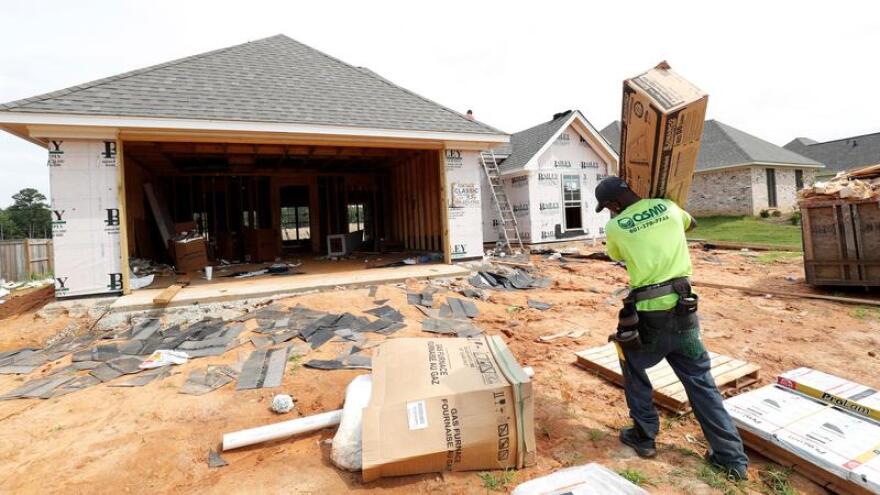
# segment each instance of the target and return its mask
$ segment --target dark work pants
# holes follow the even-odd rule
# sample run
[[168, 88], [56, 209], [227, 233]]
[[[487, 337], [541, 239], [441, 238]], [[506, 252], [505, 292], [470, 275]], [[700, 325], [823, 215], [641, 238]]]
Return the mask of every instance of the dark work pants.
[[683, 385], [694, 413], [710, 446], [710, 451], [716, 461], [729, 467], [747, 466], [748, 462], [741, 439], [729, 415], [723, 407], [722, 398], [710, 373], [710, 360], [700, 338], [699, 320], [696, 314], [677, 315], [672, 311], [655, 311], [651, 312], [639, 312], [639, 330], [642, 346], [636, 349], [623, 349], [624, 358], [621, 362], [625, 385], [625, 395], [631, 418], [646, 437], [654, 439], [659, 432], [659, 417], [652, 400], [652, 387], [645, 371], [665, 358]]

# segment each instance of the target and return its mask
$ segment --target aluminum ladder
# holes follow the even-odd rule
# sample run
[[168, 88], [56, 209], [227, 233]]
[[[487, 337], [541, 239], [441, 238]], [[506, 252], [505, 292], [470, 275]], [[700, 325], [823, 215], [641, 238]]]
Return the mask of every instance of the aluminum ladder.
[[499, 168], [493, 151], [481, 151], [480, 156], [481, 163], [489, 183], [497, 213], [501, 223], [499, 230], [503, 240], [503, 248], [510, 254], [514, 254], [513, 248], [518, 248], [520, 253], [525, 251], [519, 232], [517, 222], [512, 208], [503, 187]]

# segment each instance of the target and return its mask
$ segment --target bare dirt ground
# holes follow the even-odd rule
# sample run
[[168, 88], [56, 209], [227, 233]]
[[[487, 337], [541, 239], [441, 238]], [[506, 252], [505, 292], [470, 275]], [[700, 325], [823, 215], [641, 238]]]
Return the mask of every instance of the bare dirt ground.
[[[220, 357], [198, 359], [176, 368], [173, 376], [140, 388], [116, 388], [104, 384], [55, 399], [0, 401], [0, 493], [334, 493], [371, 491], [393, 494], [428, 493], [487, 493], [486, 481], [476, 473], [447, 473], [387, 479], [363, 485], [359, 475], [338, 470], [328, 461], [331, 430], [224, 454], [228, 467], [208, 469], [207, 450], [218, 445], [223, 433], [338, 408], [342, 403], [345, 385], [361, 371], [313, 371], [291, 362], [281, 389], [236, 392], [231, 384], [201, 397], [177, 394], [189, 371], [210, 364], [235, 362], [251, 352], [250, 342]], [[598, 461], [615, 470], [629, 469], [645, 476], [647, 490], [656, 493], [771, 493], [759, 480], [759, 472], [768, 469], [768, 462], [752, 451], [751, 482], [737, 486], [708, 477], [699, 457], [704, 453], [703, 438], [693, 416], [676, 417], [663, 412], [658, 458], [643, 461], [616, 440], [617, 429], [629, 423], [621, 389], [573, 365], [575, 351], [603, 344], [614, 327], [618, 303], [610, 299], [611, 292], [627, 283], [624, 270], [603, 261], [586, 261], [561, 268], [558, 262], [533, 257], [540, 272], [555, 280], [549, 289], [509, 292], [489, 291], [489, 301], [476, 301], [481, 313], [475, 323], [490, 334], [502, 334], [522, 364], [535, 367], [537, 465], [513, 474], [505, 492], [517, 483], [572, 465]], [[880, 311], [832, 302], [752, 296], [735, 291], [704, 288], [700, 290], [704, 339], [709, 349], [762, 365], [761, 384], [769, 383], [778, 372], [800, 366], [816, 367], [875, 387], [880, 386]], [[804, 282], [800, 258], [767, 261], [750, 253], [693, 251], [696, 280], [813, 292]], [[0, 351], [41, 344], [73, 323], [84, 329], [91, 322], [62, 316], [48, 320], [36, 318], [33, 311], [0, 322]], [[292, 297], [280, 302], [322, 310], [359, 312], [376, 306], [364, 288]], [[403, 288], [383, 285], [376, 296], [403, 311], [409, 325], [394, 336], [429, 336], [418, 329], [422, 314], [406, 303]], [[0, 376], [0, 393], [70, 362], [67, 356], [27, 376]], [[281, 417], [268, 410], [273, 394], [287, 392], [296, 398], [296, 411]], [[586, 329], [589, 334], [577, 340], [565, 338], [546, 344], [536, 342], [537, 337], [568, 329]], [[826, 491], [796, 474], [789, 479], [795, 490], [812, 495]], [[344, 344], [331, 342], [304, 359], [334, 357]], [[555, 304], [545, 312], [526, 308], [528, 298]]]

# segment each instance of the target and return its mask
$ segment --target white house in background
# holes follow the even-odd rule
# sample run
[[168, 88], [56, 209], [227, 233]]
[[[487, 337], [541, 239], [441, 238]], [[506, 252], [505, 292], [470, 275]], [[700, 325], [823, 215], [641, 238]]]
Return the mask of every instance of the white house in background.
[[[604, 236], [604, 226], [609, 218], [607, 211], [595, 213], [596, 202], [594, 192], [597, 182], [607, 175], [617, 173], [618, 155], [609, 144], [580, 111], [568, 111], [553, 115], [551, 120], [511, 135], [509, 144], [495, 150], [504, 187], [514, 212], [523, 242], [527, 244], [537, 244], [597, 238]], [[483, 224], [484, 241], [491, 244], [498, 240], [500, 223], [486, 176], [482, 180]]]

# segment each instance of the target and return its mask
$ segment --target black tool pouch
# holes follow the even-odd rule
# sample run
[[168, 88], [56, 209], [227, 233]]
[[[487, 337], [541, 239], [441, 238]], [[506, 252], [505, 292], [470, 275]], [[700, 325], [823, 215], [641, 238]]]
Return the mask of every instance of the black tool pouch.
[[613, 341], [619, 343], [621, 347], [630, 348], [637, 348], [641, 346], [639, 334], [639, 318], [634, 299], [628, 298], [624, 300], [624, 307], [619, 311], [618, 320], [617, 332], [609, 337], [609, 341]]
[[673, 282], [673, 288], [675, 292], [679, 296], [677, 304], [675, 308], [675, 313], [680, 316], [692, 314], [697, 312], [699, 299], [697, 294], [693, 293], [690, 283], [687, 279], [681, 279]]

